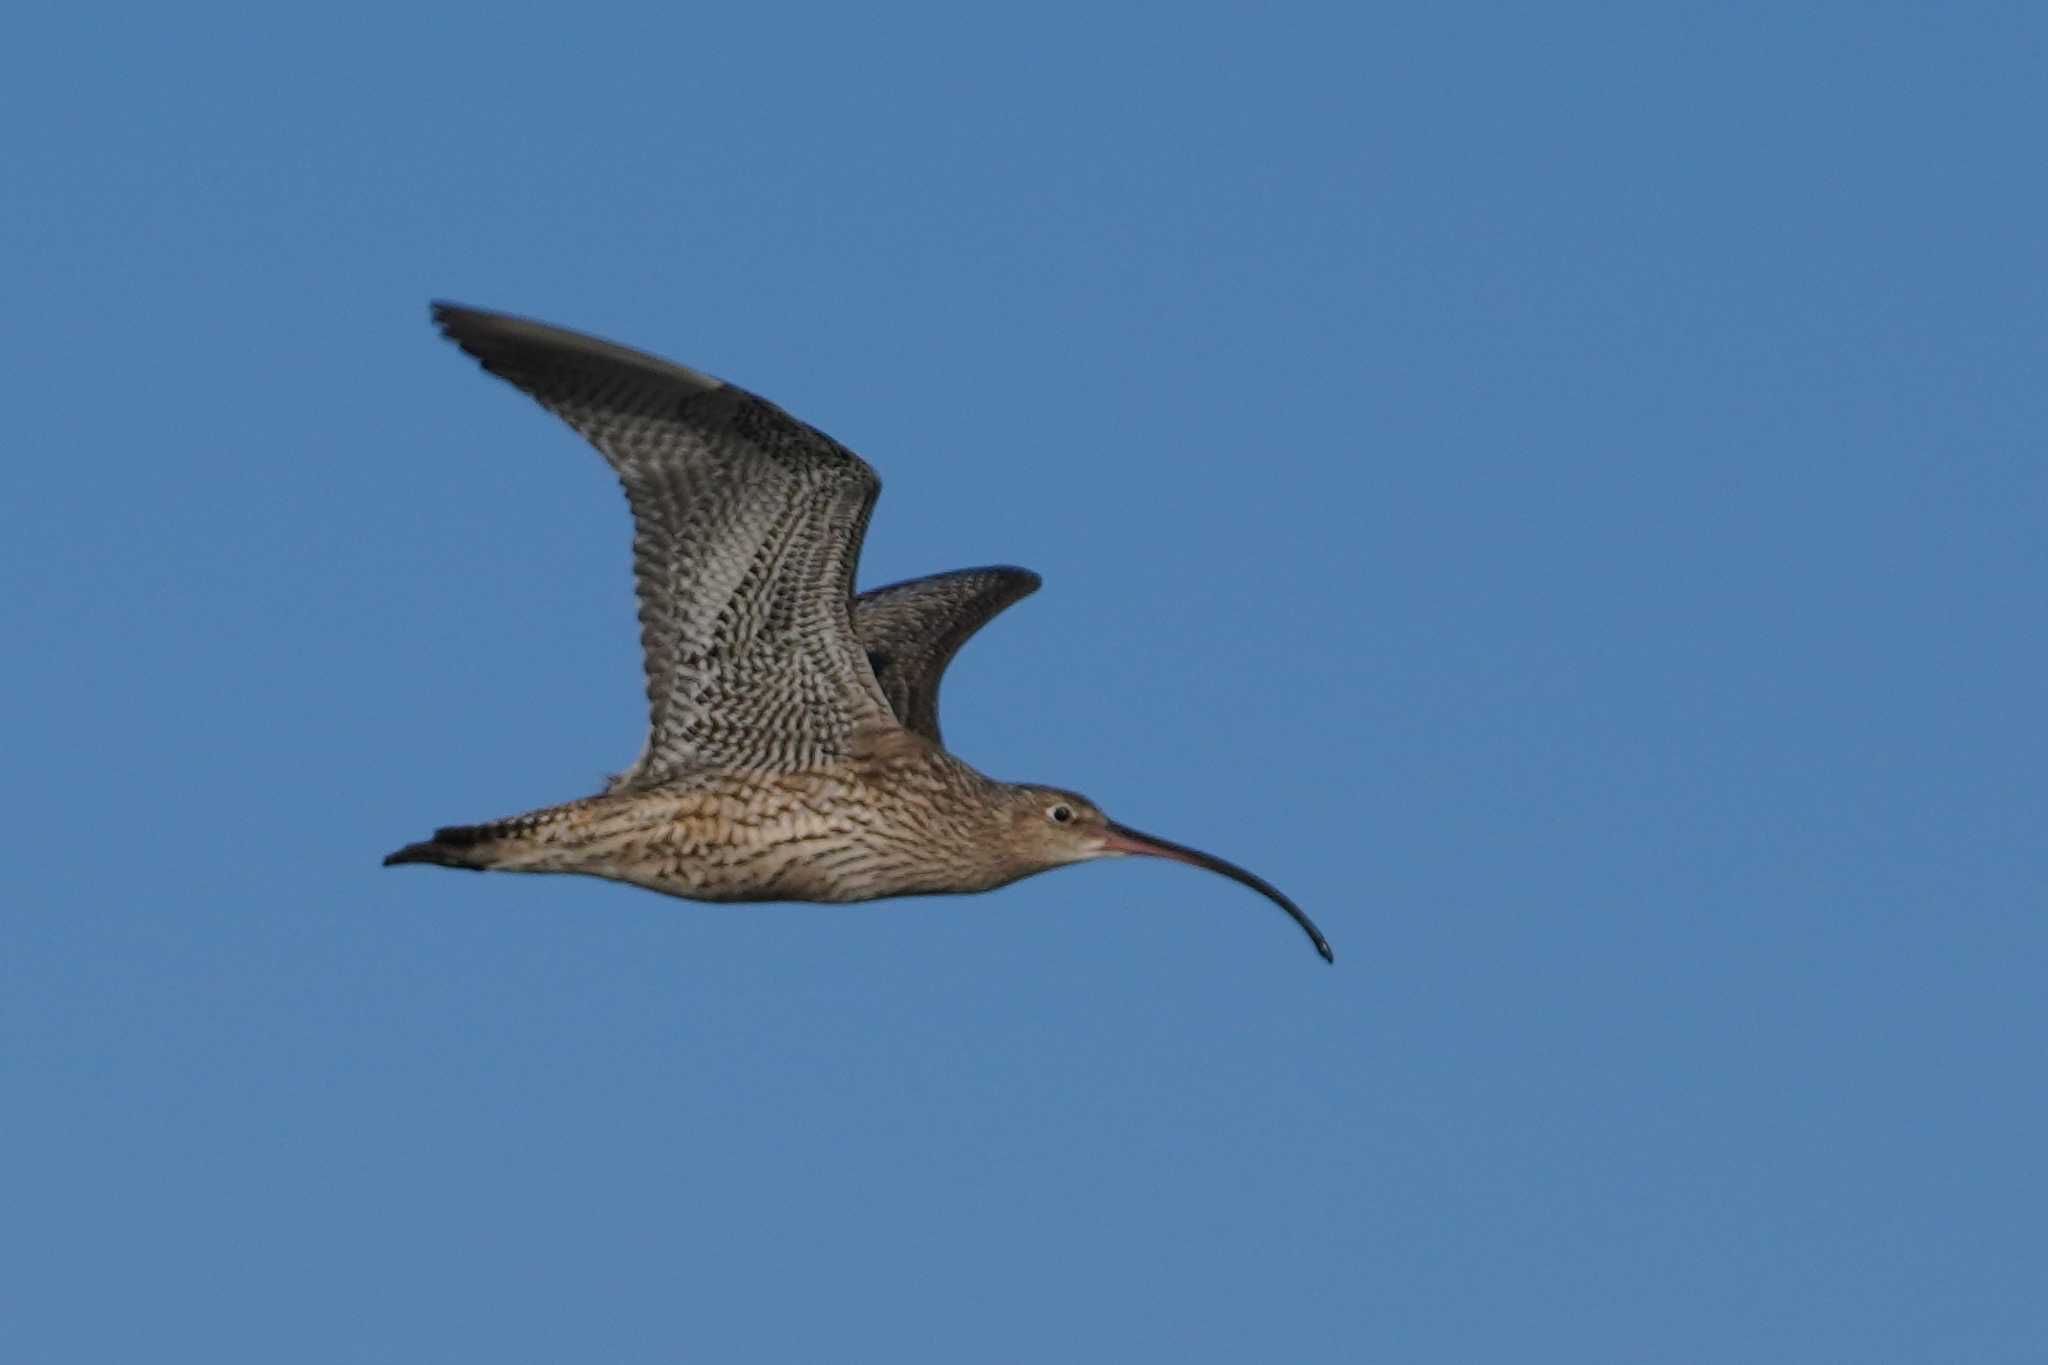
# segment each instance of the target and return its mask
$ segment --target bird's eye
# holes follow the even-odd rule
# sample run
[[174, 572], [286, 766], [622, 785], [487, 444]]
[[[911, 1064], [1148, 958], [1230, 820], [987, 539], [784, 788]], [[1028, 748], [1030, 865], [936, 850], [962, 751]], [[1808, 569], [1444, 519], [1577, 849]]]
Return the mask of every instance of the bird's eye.
[[1071, 807], [1065, 804], [1057, 804], [1048, 810], [1048, 816], [1054, 823], [1067, 824], [1073, 819], [1073, 811]]

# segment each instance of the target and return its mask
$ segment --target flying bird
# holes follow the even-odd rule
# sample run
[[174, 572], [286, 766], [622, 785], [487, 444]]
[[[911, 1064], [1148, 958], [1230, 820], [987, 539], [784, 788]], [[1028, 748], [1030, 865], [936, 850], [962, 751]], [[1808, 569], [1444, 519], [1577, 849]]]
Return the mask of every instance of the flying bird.
[[1038, 575], [1010, 566], [951, 571], [854, 595], [855, 568], [880, 480], [852, 451], [758, 396], [694, 370], [589, 336], [512, 316], [436, 302], [432, 314], [442, 333], [494, 374], [521, 389], [587, 439], [616, 470], [630, 505], [650, 726], [640, 757], [598, 794], [483, 824], [447, 826], [383, 859], [467, 869], [593, 875], [692, 900], [856, 902], [903, 895], [982, 892], [1069, 863], [1138, 854], [1184, 862], [1239, 881], [1291, 915], [1327, 962], [1330, 944], [1300, 908], [1265, 880], [1218, 857], [1119, 825], [1074, 791], [989, 779], [942, 747], [938, 718], [939, 681], [958, 648], [990, 619], [1040, 586]]

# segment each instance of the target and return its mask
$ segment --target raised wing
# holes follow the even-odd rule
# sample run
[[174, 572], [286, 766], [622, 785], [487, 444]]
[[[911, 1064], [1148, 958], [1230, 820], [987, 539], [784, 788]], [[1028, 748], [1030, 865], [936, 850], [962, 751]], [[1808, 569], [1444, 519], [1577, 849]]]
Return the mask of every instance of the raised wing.
[[942, 573], [860, 593], [853, 603], [853, 626], [886, 699], [903, 726], [939, 744], [938, 695], [944, 669], [966, 641], [1002, 610], [1034, 592], [1043, 582], [1037, 574], [1019, 568], [998, 566]]
[[651, 722], [647, 748], [613, 788], [655, 785], [682, 771], [708, 767], [786, 771], [822, 766], [848, 757], [862, 731], [896, 725], [851, 627], [849, 604], [855, 567], [879, 482], [871, 467], [836, 442], [752, 393], [656, 357], [532, 321], [437, 302], [433, 314], [442, 332], [495, 374], [525, 391], [590, 441], [612, 465], [625, 489], [635, 522], [634, 559]]

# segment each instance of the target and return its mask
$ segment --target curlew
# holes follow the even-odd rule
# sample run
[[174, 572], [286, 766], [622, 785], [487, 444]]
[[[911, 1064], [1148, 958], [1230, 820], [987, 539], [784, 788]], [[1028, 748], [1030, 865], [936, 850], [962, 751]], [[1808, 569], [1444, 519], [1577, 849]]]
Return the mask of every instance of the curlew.
[[634, 564], [651, 719], [641, 756], [599, 794], [484, 824], [445, 827], [383, 860], [469, 869], [593, 875], [692, 900], [857, 902], [886, 897], [986, 891], [1055, 867], [1108, 856], [1145, 855], [1192, 864], [1248, 886], [1284, 909], [1330, 962], [1331, 946], [1298, 906], [1263, 879], [1216, 856], [1127, 828], [1072, 791], [989, 779], [942, 747], [937, 705], [943, 669], [971, 634], [1040, 584], [1030, 571], [1002, 566], [941, 574], [853, 595], [855, 567], [880, 480], [864, 460], [751, 392], [647, 354], [530, 320], [440, 303], [432, 311], [442, 333], [495, 374], [547, 407], [600, 451], [622, 480], [634, 522]]

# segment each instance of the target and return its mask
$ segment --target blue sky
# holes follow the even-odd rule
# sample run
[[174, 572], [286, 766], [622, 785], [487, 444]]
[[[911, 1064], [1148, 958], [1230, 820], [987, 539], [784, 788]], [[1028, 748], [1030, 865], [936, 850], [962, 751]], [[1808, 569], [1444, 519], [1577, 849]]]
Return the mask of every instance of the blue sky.
[[[2048, 316], [2048, 20], [2032, 5], [1601, 6], [453, 9], [370, 5], [305, 17], [259, 8], [25, 17], [1, 57], [0, 355], [13, 397], [0, 568], [11, 869], [1, 915], [0, 1355], [17, 1361], [1101, 1360], [2037, 1361], [2048, 1346], [2043, 850]], [[1243, 887], [1158, 862], [1069, 869], [980, 898], [848, 907], [701, 907], [595, 882], [380, 869], [381, 854], [430, 830], [578, 795], [633, 757], [642, 723], [624, 505], [595, 454], [431, 333], [431, 296], [532, 314], [655, 350], [761, 391], [858, 449], [884, 477], [862, 581], [1014, 561], [1047, 583], [967, 648], [947, 684], [947, 738], [984, 771], [1081, 789], [1122, 820], [1245, 863], [1299, 899], [1335, 943], [1334, 969]]]

